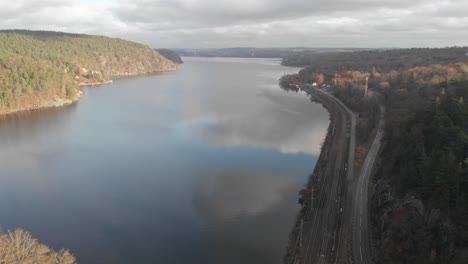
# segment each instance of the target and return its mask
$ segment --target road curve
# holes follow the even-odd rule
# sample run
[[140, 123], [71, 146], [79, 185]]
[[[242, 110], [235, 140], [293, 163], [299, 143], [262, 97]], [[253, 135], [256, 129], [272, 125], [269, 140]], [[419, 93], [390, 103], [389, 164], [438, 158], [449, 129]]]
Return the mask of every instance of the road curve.
[[329, 263], [352, 263], [352, 256], [350, 251], [352, 235], [350, 231], [352, 226], [354, 187], [354, 180], [355, 182], [354, 172], [356, 140], [356, 115], [345, 105], [337, 98], [330, 94], [322, 90], [316, 89], [319, 92], [333, 99], [334, 102], [338, 104], [347, 112], [350, 117], [349, 137], [348, 146], [348, 168], [346, 174], [346, 180], [343, 184], [344, 186], [342, 196], [342, 212], [338, 237], [337, 249], [334, 261]]
[[320, 176], [320, 181], [318, 187], [319, 195], [304, 221], [304, 244], [299, 258], [295, 258], [294, 264], [319, 263], [349, 263], [368, 264], [373, 263], [369, 222], [368, 201], [368, 190], [369, 182], [374, 166], [376, 158], [379, 152], [384, 130], [384, 108], [381, 106], [379, 125], [374, 139], [357, 178], [354, 177], [355, 132], [356, 118], [355, 114], [338, 99], [332, 95], [322, 90], [307, 86], [302, 89], [309, 94], [317, 94], [335, 103], [335, 123], [333, 128], [332, 143], [327, 154], [327, 163]]
[[355, 190], [353, 205], [352, 243], [353, 262], [359, 264], [368, 264], [373, 262], [371, 251], [369, 219], [368, 204], [368, 189], [370, 177], [373, 170], [376, 158], [379, 152], [384, 130], [384, 122], [383, 118], [384, 112], [384, 108], [380, 107], [380, 119], [378, 128], [375, 137], [363, 164], [360, 175], [359, 175]]
[[349, 211], [344, 207], [348, 204], [344, 199], [347, 187], [345, 183], [347, 179], [353, 178], [354, 166], [355, 132], [355, 127], [356, 119], [354, 114], [339, 100], [333, 96], [321, 90], [313, 88], [309, 86], [302, 89], [308, 93], [316, 95], [334, 103], [333, 109], [334, 113], [335, 121], [333, 125], [331, 139], [332, 143], [327, 151], [326, 156], [327, 161], [325, 167], [321, 169], [318, 175], [318, 184], [314, 188], [317, 196], [314, 200], [312, 205], [304, 219], [304, 224], [303, 231], [304, 241], [301, 251], [300, 256], [296, 258], [294, 264], [317, 263], [333, 263], [337, 261], [339, 242], [341, 239], [341, 228], [344, 212]]

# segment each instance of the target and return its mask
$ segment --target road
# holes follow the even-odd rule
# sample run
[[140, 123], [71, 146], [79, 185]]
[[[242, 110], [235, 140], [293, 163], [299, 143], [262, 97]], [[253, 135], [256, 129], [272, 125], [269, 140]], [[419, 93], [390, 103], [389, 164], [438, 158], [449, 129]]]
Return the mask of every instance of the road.
[[309, 86], [302, 89], [309, 94], [315, 94], [323, 99], [334, 102], [335, 107], [329, 110], [334, 111], [335, 121], [333, 125], [331, 143], [326, 153], [326, 165], [318, 172], [318, 183], [314, 188], [314, 193], [319, 193], [315, 196], [311, 208], [307, 211], [303, 226], [303, 244], [299, 255], [294, 258], [294, 264], [319, 263], [351, 263], [366, 264], [373, 263], [369, 222], [368, 201], [368, 190], [370, 178], [379, 152], [384, 128], [384, 108], [381, 107], [379, 125], [374, 139], [358, 176], [354, 175], [355, 132], [356, 118], [353, 112], [335, 97], [321, 90]]
[[353, 221], [352, 230], [352, 250], [354, 263], [361, 264], [373, 263], [371, 249], [369, 225], [368, 220], [369, 220], [368, 207], [368, 189], [370, 177], [375, 163], [376, 158], [379, 152], [384, 129], [384, 124], [383, 117], [385, 108], [381, 107], [380, 114], [380, 122], [375, 137], [364, 162], [360, 174], [358, 178], [354, 196], [352, 217]]
[[304, 87], [303, 90], [310, 94], [315, 94], [325, 100], [329, 100], [334, 102], [332, 109], [329, 111], [334, 111], [335, 121], [332, 128], [331, 143], [326, 154], [326, 164], [318, 173], [318, 183], [314, 189], [316, 195], [313, 201], [313, 205], [309, 209], [304, 219], [303, 230], [303, 243], [299, 257], [295, 258], [295, 264], [300, 263], [334, 263], [337, 259], [337, 253], [342, 232], [340, 228], [342, 223], [343, 215], [346, 211], [344, 207], [347, 203], [343, 198], [346, 192], [346, 183], [348, 178], [353, 178], [354, 164], [355, 134], [355, 127], [356, 119], [353, 113], [340, 101], [331, 95], [320, 90], [310, 87]]

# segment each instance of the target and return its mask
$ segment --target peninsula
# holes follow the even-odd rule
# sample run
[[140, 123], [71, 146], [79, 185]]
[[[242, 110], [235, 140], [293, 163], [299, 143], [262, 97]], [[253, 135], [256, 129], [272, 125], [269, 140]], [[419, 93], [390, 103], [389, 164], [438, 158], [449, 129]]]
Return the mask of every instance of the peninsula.
[[177, 64], [168, 59], [155, 50], [145, 45], [115, 38], [108, 37], [45, 31], [13, 30], [1, 30], [0, 35], [0, 114], [69, 104], [78, 100], [81, 93], [78, 86], [108, 83], [114, 78], [149, 74], [157, 72], [172, 71], [177, 69]]

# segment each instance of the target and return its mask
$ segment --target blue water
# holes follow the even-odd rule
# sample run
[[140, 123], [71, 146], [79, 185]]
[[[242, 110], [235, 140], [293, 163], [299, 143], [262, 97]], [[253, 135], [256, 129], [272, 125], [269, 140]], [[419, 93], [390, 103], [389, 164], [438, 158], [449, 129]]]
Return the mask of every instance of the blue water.
[[41, 241], [56, 248], [68, 248], [82, 263], [279, 263], [297, 210], [297, 193], [313, 169], [328, 123], [328, 114], [322, 106], [311, 102], [305, 94], [283, 91], [277, 85], [280, 76], [299, 70], [280, 66], [278, 60], [264, 59], [207, 59], [185, 58], [185, 63], [175, 72], [143, 77], [116, 80], [110, 85], [84, 88], [85, 93], [79, 103], [68, 107], [9, 116], [0, 120], [0, 224], [3, 229], [25, 228]]

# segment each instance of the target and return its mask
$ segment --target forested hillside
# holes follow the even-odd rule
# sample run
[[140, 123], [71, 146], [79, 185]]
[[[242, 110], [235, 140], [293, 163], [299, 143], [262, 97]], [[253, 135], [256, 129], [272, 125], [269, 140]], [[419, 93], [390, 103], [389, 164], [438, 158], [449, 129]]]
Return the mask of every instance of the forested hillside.
[[152, 49], [144, 45], [123, 40], [105, 37], [71, 34], [56, 32], [30, 31], [0, 31], [0, 113], [4, 113], [35, 108], [65, 104], [78, 99], [79, 94], [78, 85], [101, 83], [109, 81], [115, 77], [138, 75], [161, 71], [176, 70], [176, 64], [170, 61]]
[[379, 240], [379, 260], [384, 263], [466, 263], [468, 254], [468, 106], [465, 102], [468, 98], [468, 64], [456, 64], [447, 66], [448, 76], [441, 76], [439, 83], [416, 82], [410, 85], [394, 83], [385, 89], [380, 89], [389, 110], [387, 114], [385, 136], [386, 146], [382, 154], [381, 164], [375, 180], [375, 191], [372, 204], [373, 212], [373, 220]]
[[[358, 148], [355, 153], [358, 158], [366, 153], [366, 147], [378, 121], [378, 104], [383, 104], [386, 108], [384, 145], [376, 175], [371, 186], [372, 193], [371, 206], [372, 221], [376, 240], [376, 263], [466, 263], [468, 256], [468, 68], [465, 54], [468, 48], [451, 48], [447, 49], [413, 49], [376, 53], [362, 52], [337, 60], [335, 56], [324, 59], [327, 63], [312, 66], [303, 70], [297, 75], [286, 76], [280, 81], [284, 84], [293, 86], [297, 83], [315, 83], [319, 86], [329, 85], [332, 92], [359, 114], [357, 126]], [[365, 79], [369, 77], [369, 97], [364, 97]]]
[[293, 57], [297, 54], [309, 54], [332, 53], [355, 51], [364, 49], [342, 48], [343, 49], [334, 48], [308, 48], [304, 47], [288, 48], [264, 48], [242, 47], [235, 48], [226, 48], [212, 49], [208, 48], [204, 49], [175, 49], [173, 50], [182, 56], [209, 57], [229, 57], [252, 58], [284, 58]]
[[178, 54], [182, 56], [210, 57], [232, 57], [255, 58], [282, 58], [292, 53], [296, 49], [292, 49], [284, 48], [285, 49], [277, 48], [261, 48], [241, 47], [236, 48], [204, 49], [174, 49]]
[[388, 72], [394, 70], [400, 71], [419, 66], [425, 66], [433, 64], [444, 64], [460, 62], [468, 62], [468, 56], [464, 55], [468, 53], [468, 47], [452, 47], [448, 48], [432, 49], [424, 48], [385, 50], [361, 51], [351, 52], [319, 53], [307, 51], [291, 54], [283, 59], [282, 64], [288, 66], [302, 66], [307, 67], [307, 71], [312, 72], [331, 72], [352, 70], [353, 71], [367, 71]]
[[157, 49], [158, 52], [163, 56], [168, 59], [177, 64], [183, 64], [183, 61], [179, 55], [175, 52], [171, 50], [162, 48], [164, 49]]

